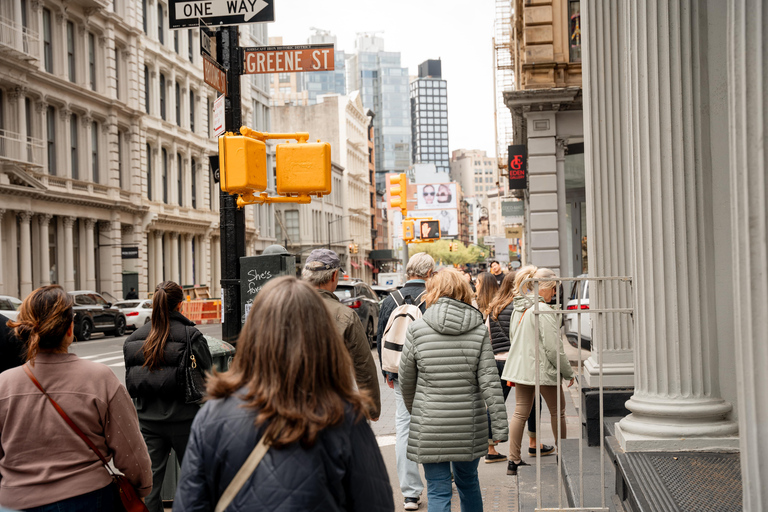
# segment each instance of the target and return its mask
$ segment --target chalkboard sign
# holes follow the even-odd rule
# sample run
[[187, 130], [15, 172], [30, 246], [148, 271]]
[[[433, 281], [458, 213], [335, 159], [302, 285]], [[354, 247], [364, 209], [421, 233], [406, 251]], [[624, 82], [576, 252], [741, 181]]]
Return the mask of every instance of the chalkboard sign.
[[242, 313], [241, 328], [244, 324], [256, 295], [270, 279], [285, 275], [295, 275], [295, 257], [280, 254], [240, 257], [241, 295]]

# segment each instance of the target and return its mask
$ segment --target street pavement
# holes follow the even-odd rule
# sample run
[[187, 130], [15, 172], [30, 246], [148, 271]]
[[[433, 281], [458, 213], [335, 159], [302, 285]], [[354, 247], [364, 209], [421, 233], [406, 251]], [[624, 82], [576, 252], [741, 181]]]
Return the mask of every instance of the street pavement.
[[[485, 506], [485, 510], [497, 512], [516, 511], [532, 511], [537, 507], [536, 458], [523, 457], [531, 466], [519, 468], [517, 477], [507, 476], [505, 462], [487, 464], [481, 459], [478, 471]], [[390, 389], [379, 371], [382, 406], [381, 418], [370, 425], [377, 438], [393, 489], [396, 511], [403, 511], [403, 497], [400, 491], [395, 458], [395, 399], [394, 390]], [[122, 346], [127, 336], [115, 338], [97, 334], [89, 342], [75, 342], [69, 350], [80, 357], [108, 365], [124, 384], [125, 373]], [[563, 492], [558, 489], [559, 476], [556, 456], [542, 457], [541, 471], [542, 479], [542, 507], [560, 507], [558, 497]], [[578, 438], [582, 432], [577, 410], [578, 398], [577, 383], [571, 388], [565, 388], [567, 428], [567, 438]], [[544, 402], [541, 414], [542, 426], [539, 441], [548, 444], [554, 444], [554, 436], [550, 428], [548, 408]], [[221, 338], [221, 324], [198, 325], [202, 333]], [[513, 387], [507, 400], [507, 414], [511, 419], [515, 403]], [[565, 351], [571, 361], [577, 360], [577, 351], [564, 341]], [[460, 511], [458, 494], [454, 485], [453, 511]], [[498, 453], [507, 454], [510, 445], [506, 442], [497, 446]], [[420, 510], [427, 511], [426, 488], [425, 487]], [[523, 453], [526, 453], [528, 437], [525, 433], [523, 440]], [[582, 350], [582, 361], [589, 357], [589, 353]], [[371, 352], [379, 368], [376, 349]], [[567, 506], [563, 497], [562, 506]]]

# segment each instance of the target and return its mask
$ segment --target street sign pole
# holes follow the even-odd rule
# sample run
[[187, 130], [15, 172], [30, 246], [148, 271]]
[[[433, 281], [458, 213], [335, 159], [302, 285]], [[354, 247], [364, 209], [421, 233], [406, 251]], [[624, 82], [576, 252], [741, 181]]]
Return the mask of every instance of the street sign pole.
[[[224, 316], [222, 324], [222, 339], [233, 344], [239, 335], [241, 324], [240, 275], [240, 258], [245, 256], [245, 210], [237, 208], [236, 196], [220, 191], [221, 288], [224, 307]], [[237, 26], [228, 26], [220, 29], [216, 34], [218, 63], [227, 70], [228, 93], [225, 105], [225, 127], [227, 132], [238, 132], [242, 124], [242, 109], [241, 104], [239, 35]]]

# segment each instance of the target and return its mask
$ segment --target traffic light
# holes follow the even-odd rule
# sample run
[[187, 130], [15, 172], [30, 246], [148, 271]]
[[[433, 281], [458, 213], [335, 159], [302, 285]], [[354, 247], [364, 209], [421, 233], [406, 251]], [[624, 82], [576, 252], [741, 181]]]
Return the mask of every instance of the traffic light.
[[440, 239], [440, 224], [439, 220], [423, 220], [419, 222], [419, 237], [423, 240], [435, 241]]
[[403, 220], [402, 226], [403, 228], [403, 239], [406, 241], [410, 241], [415, 238], [414, 231], [414, 220]]
[[407, 217], [407, 177], [405, 173], [402, 173], [395, 176], [389, 176], [390, 186], [390, 208], [400, 208], [404, 218]]
[[232, 194], [241, 194], [256, 191], [264, 191], [267, 187], [267, 167], [266, 144], [262, 141], [248, 137], [227, 133], [219, 138], [220, 187], [222, 191]]
[[331, 145], [327, 142], [310, 143], [304, 142], [297, 143], [278, 144], [276, 150], [276, 192], [280, 195], [325, 195], [331, 193]]

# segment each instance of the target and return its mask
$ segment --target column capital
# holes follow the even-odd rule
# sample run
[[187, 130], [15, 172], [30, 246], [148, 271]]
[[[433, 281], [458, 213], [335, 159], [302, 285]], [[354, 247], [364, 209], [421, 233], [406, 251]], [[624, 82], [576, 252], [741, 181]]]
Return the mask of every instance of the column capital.
[[35, 105], [36, 111], [37, 113], [42, 114], [46, 112], [48, 105], [48, 103], [44, 101], [37, 101]]
[[103, 221], [98, 221], [98, 226], [100, 231], [108, 231], [112, 229], [112, 221], [108, 221], [102, 220]]
[[63, 221], [65, 228], [70, 229], [72, 228], [77, 218], [72, 216], [65, 216], [64, 218], [63, 216]]
[[1, 208], [0, 209], [0, 220], [1, 222], [4, 215], [6, 212], [6, 210]]
[[37, 13], [38, 11], [39, 13], [42, 7], [42, 1], [40, 0], [32, 0], [31, 5], [33, 11]]
[[53, 216], [50, 214], [37, 214], [37, 218], [40, 225], [41, 226], [47, 226], [50, 222]]
[[62, 121], [69, 121], [71, 117], [72, 113], [73, 112], [69, 109], [65, 107], [66, 108], [60, 108], [59, 111], [59, 116]]
[[85, 219], [85, 226], [87, 230], [93, 230], [94, 226], [96, 223], [97, 222], [93, 219], [87, 218], [89, 219]]
[[29, 224], [33, 215], [34, 214], [30, 211], [18, 211], [17, 215], [21, 222], [24, 223]]
[[132, 234], [134, 231], [134, 226], [130, 224], [122, 224], [121, 226], [121, 230], [122, 234]]
[[16, 103], [21, 96], [25, 96], [27, 91], [27, 87], [21, 86], [17, 86], [10, 90], [8, 94], [8, 98], [11, 103]]
[[81, 116], [81, 123], [84, 128], [91, 128], [92, 123], [94, 119], [90, 116], [90, 112]]
[[179, 237], [179, 233], [177, 232], [170, 232], [169, 235], [171, 240], [177, 240]]

